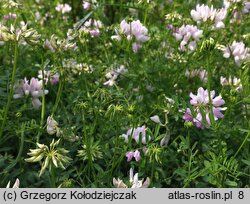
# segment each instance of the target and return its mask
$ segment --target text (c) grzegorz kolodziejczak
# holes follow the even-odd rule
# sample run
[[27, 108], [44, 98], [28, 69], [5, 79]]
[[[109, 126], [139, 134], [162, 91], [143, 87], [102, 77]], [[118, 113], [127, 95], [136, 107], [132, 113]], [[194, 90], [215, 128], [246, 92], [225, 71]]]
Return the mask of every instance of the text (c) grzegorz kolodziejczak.
[[47, 193], [31, 193], [25, 190], [20, 193], [20, 198], [23, 200], [44, 200], [46, 201], [57, 200], [105, 200], [113, 201], [114, 200], [135, 200], [137, 199], [135, 191], [125, 192], [103, 191], [97, 191], [91, 192], [75, 190], [71, 190], [70, 192], [64, 193], [66, 192], [54, 193], [49, 192]]

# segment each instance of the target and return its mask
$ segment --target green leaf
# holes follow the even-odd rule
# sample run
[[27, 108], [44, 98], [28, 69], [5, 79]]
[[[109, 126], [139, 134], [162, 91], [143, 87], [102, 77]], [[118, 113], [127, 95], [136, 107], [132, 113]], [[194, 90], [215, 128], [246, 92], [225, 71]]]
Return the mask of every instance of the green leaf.
[[249, 166], [250, 166], [250, 160], [246, 160], [242, 159], [241, 161], [245, 164]]
[[237, 187], [239, 185], [234, 181], [226, 180], [225, 184], [228, 186], [233, 187]]

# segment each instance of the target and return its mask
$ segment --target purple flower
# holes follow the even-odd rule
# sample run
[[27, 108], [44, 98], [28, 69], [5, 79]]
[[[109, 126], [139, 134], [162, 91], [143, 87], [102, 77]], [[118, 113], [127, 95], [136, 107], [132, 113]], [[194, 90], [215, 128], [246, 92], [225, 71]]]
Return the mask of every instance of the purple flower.
[[117, 68], [106, 73], [105, 77], [109, 80], [105, 82], [104, 81], [103, 85], [112, 86], [116, 83], [116, 80], [118, 77], [119, 76], [127, 73], [129, 71], [124, 67], [126, 66], [122, 65]]
[[[126, 134], [121, 134], [123, 135], [119, 136], [125, 138], [125, 142], [128, 142], [129, 137], [132, 136], [132, 140], [133, 139], [137, 142], [135, 143], [139, 143], [140, 136], [141, 134], [142, 140], [142, 144], [146, 144], [146, 130], [145, 126], [141, 126], [143, 127], [138, 127], [134, 129], [135, 128], [130, 128], [127, 132]], [[152, 140], [151, 139], [150, 135], [149, 137], [148, 135], [148, 141]]]
[[139, 20], [133, 21], [130, 23], [128, 23], [124, 20], [122, 20], [122, 22], [120, 24], [119, 30], [115, 29], [116, 35], [112, 36], [111, 35], [111, 39], [119, 41], [122, 39], [122, 36], [125, 36], [128, 41], [133, 41], [132, 46], [133, 52], [136, 53], [137, 53], [140, 48], [141, 48], [143, 43], [149, 40], [150, 38], [148, 35], [148, 29], [144, 26], [143, 26]]
[[190, 78], [199, 77], [201, 81], [206, 83], [207, 81], [207, 71], [203, 69], [195, 69], [190, 71], [187, 69], [185, 73], [185, 76]]
[[134, 157], [136, 161], [139, 161], [140, 159], [140, 153], [137, 149], [134, 153]]
[[69, 4], [58, 4], [55, 9], [57, 10], [55, 11], [61, 12], [63, 14], [70, 12], [72, 8], [71, 7]]
[[[206, 127], [206, 123], [208, 127], [211, 125], [210, 116], [211, 109], [210, 111], [209, 97], [208, 90], [204, 90], [201, 86], [198, 90], [197, 95], [192, 94], [194, 93], [190, 93], [191, 98], [190, 103], [193, 107], [194, 111], [194, 113], [191, 112], [190, 108], [188, 108], [183, 116], [183, 119], [190, 122], [193, 122], [196, 127], [203, 129]], [[214, 118], [215, 121], [224, 116], [221, 112], [222, 111], [226, 110], [226, 107], [219, 107], [225, 104], [225, 102], [220, 95], [216, 97], [215, 96], [215, 91], [210, 91], [210, 96], [212, 104], [212, 111]], [[202, 117], [201, 110], [205, 113], [205, 118]]]
[[[31, 95], [32, 99], [32, 103], [34, 108], [37, 109], [41, 106], [41, 101], [38, 99], [43, 95], [42, 84], [42, 80], [40, 80], [36, 78], [32, 78], [30, 81], [30, 83], [26, 78], [19, 83], [20, 84], [15, 85], [15, 92], [13, 96], [14, 99], [22, 98], [24, 94], [25, 95], [27, 96]], [[48, 90], [45, 89], [44, 92], [45, 95], [48, 94]]]
[[159, 116], [157, 115], [155, 115], [149, 118], [154, 122], [158, 124], [163, 125], [160, 120]]
[[[44, 79], [46, 86], [49, 81], [51, 85], [54, 85], [59, 83], [59, 74], [57, 73], [54, 74], [50, 71], [46, 71], [44, 70]], [[38, 78], [41, 79], [43, 78], [42, 75], [42, 70], [39, 70], [38, 73]]]
[[134, 156], [134, 152], [131, 151], [126, 153], [127, 160], [128, 162], [132, 160]]
[[80, 29], [80, 31], [82, 31], [86, 33], [89, 33], [91, 37], [99, 37], [101, 33], [100, 29], [104, 26], [103, 25], [101, 21], [93, 19], [89, 19], [89, 20], [84, 23], [84, 24]]
[[83, 3], [83, 9], [86, 10], [90, 10], [91, 6], [91, 3], [88, 1], [84, 0]]
[[221, 50], [225, 53], [222, 55], [226, 58], [228, 58], [232, 55], [234, 58], [235, 62], [238, 66], [240, 65], [242, 61], [249, 59], [250, 59], [250, 49], [245, 47], [245, 44], [243, 42], [239, 42], [233, 41], [232, 45], [226, 47]]
[[237, 91], [241, 91], [243, 90], [243, 86], [242, 85], [241, 80], [235, 77], [234, 76], [232, 80], [232, 78], [230, 75], [228, 79], [224, 78], [226, 77], [221, 76], [220, 81], [221, 85], [224, 86], [231, 86]]
[[[229, 22], [233, 22], [235, 20], [240, 22], [242, 19], [243, 14], [245, 14], [249, 13], [250, 9], [250, 2], [247, 0], [224, 0], [224, 6], [226, 10], [228, 10], [230, 6], [233, 11], [233, 17], [234, 19]], [[242, 3], [242, 7], [241, 8], [243, 9], [239, 10], [236, 6], [232, 6], [230, 5], [238, 2], [241, 2]]]
[[128, 162], [132, 160], [133, 158], [134, 157], [136, 161], [139, 161], [140, 159], [140, 152], [137, 150], [133, 151], [135, 152], [131, 151], [127, 152], [125, 156], [127, 157], [127, 160]]
[[218, 28], [224, 28], [225, 26], [223, 22], [224, 18], [225, 19], [227, 12], [227, 10], [223, 8], [218, 10], [213, 8], [213, 6], [209, 7], [209, 6], [203, 4], [201, 5], [197, 4], [199, 5], [196, 5], [196, 9], [195, 10], [191, 10], [191, 15], [194, 21], [201, 22], [201, 21], [205, 22], [209, 20], [213, 22], [214, 22], [214, 28], [220, 29]]
[[3, 16], [4, 21], [5, 20], [8, 20], [13, 19], [14, 21], [17, 17], [17, 15], [13, 13], [9, 13], [9, 14]]
[[187, 50], [187, 47], [190, 51], [194, 51], [196, 48], [196, 41], [197, 43], [202, 35], [203, 31], [198, 29], [196, 26], [190, 25], [182, 25], [179, 29], [178, 28], [174, 34], [173, 34], [176, 39], [181, 41], [180, 46], [180, 50], [185, 51]]

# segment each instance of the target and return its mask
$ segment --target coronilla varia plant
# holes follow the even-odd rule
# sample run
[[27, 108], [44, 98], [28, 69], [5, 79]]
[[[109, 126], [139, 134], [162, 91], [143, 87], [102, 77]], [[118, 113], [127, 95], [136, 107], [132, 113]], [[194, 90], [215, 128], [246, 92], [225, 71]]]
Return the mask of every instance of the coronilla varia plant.
[[80, 0], [76, 1], [56, 0], [0, 0], [0, 187], [17, 187], [42, 188], [46, 187], [99, 188], [183, 188], [248, 188], [250, 184], [250, 50], [250, 2], [246, 0], [197, 1], [169, 0], [122, 0], [116, 1]]

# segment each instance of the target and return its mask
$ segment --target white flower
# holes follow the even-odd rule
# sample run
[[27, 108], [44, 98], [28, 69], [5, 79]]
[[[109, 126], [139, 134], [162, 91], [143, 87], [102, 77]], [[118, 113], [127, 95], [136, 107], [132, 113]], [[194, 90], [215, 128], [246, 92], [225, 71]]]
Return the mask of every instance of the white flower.
[[[139, 143], [140, 135], [141, 135], [142, 140], [142, 144], [146, 144], [147, 140], [146, 142], [146, 127], [144, 126], [140, 126], [142, 127], [138, 127], [134, 129], [135, 128], [130, 128], [127, 132], [126, 134], [123, 134], [119, 137], [123, 137], [125, 140], [125, 142], [128, 142], [129, 137], [131, 137], [137, 142], [135, 143]], [[152, 140], [151, 139], [151, 136], [148, 136], [148, 141]]]
[[224, 18], [225, 19], [227, 12], [227, 10], [223, 8], [218, 10], [213, 8], [213, 6], [209, 7], [209, 6], [203, 4], [201, 5], [197, 4], [199, 5], [196, 5], [196, 9], [191, 10], [191, 15], [194, 21], [199, 22], [205, 22], [209, 20], [213, 22], [214, 22], [214, 28], [220, 29], [218, 28], [224, 28], [225, 26], [223, 22]]
[[102, 22], [100, 20], [90, 19], [89, 20], [84, 23], [84, 24], [80, 29], [80, 31], [82, 31], [86, 33], [89, 33], [91, 37], [96, 37], [100, 36], [101, 32], [101, 30], [100, 30], [103, 26]]
[[[42, 80], [40, 80], [36, 78], [31, 78], [31, 80], [30, 81], [25, 78], [25, 79], [20, 82], [19, 84], [15, 85], [15, 92], [13, 96], [14, 99], [22, 98], [24, 94], [25, 95], [27, 96], [31, 95], [32, 99], [32, 103], [34, 108], [37, 109], [41, 106], [42, 103], [41, 102], [39, 99], [43, 94], [42, 84]], [[48, 90], [45, 89], [44, 92], [45, 95], [48, 94]]]
[[70, 12], [72, 8], [71, 7], [69, 4], [58, 4], [55, 9], [57, 9], [55, 10], [62, 13], [62, 14]]
[[207, 78], [208, 74], [206, 70], [204, 69], [195, 69], [190, 71], [187, 69], [186, 68], [185, 76], [190, 78], [199, 77], [201, 81], [206, 83], [207, 82]]
[[162, 124], [158, 115], [155, 115], [149, 118], [154, 122], [159, 124], [162, 125]]
[[242, 61], [249, 59], [250, 59], [250, 49], [245, 47], [245, 44], [243, 42], [239, 42], [233, 41], [232, 45], [225, 47], [221, 50], [225, 53], [223, 53], [223, 57], [228, 58], [232, 55], [234, 58], [235, 62], [238, 66], [240, 65]]
[[237, 91], [241, 91], [243, 90], [243, 86], [242, 85], [241, 80], [235, 77], [234, 76], [232, 80], [232, 78], [230, 75], [228, 79], [224, 78], [226, 77], [221, 76], [220, 78], [220, 82], [222, 86], [230, 86], [235, 87], [233, 88]]
[[127, 188], [127, 186], [123, 181], [118, 178], [118, 179], [113, 178], [113, 185], [117, 188]]
[[134, 176], [133, 174], [133, 170], [131, 167], [130, 172], [130, 182], [132, 186], [130, 187], [133, 188], [148, 188], [150, 184], [150, 179], [147, 177], [145, 181], [143, 183], [143, 180], [139, 180], [138, 178], [138, 174], [137, 172]]
[[[134, 176], [133, 169], [131, 168], [129, 172], [129, 179], [131, 187], [132, 188], [148, 188], [150, 184], [150, 179], [147, 177], [145, 181], [143, 183], [143, 180], [139, 180], [138, 178], [138, 174], [137, 172]], [[128, 188], [128, 187], [122, 180], [118, 178], [118, 179], [113, 178], [113, 183], [116, 188]]]
[[50, 116], [47, 118], [47, 130], [48, 134], [52, 135], [56, 133], [56, 136], [60, 136], [60, 131], [58, 127], [58, 123]]
[[144, 26], [142, 24], [139, 20], [133, 21], [130, 23], [128, 23], [124, 20], [122, 20], [120, 24], [119, 30], [115, 29], [115, 31], [116, 35], [111, 36], [111, 39], [119, 41], [122, 39], [122, 36], [126, 36], [124, 37], [129, 41], [133, 40], [134, 41], [132, 44], [132, 48], [135, 54], [136, 53], [137, 53], [140, 48], [142, 47], [142, 43], [143, 43], [149, 40], [150, 38], [148, 35], [148, 29]]
[[197, 43], [200, 39], [202, 35], [203, 31], [198, 29], [196, 26], [190, 25], [183, 25], [173, 34], [176, 39], [182, 42], [180, 44], [180, 48], [182, 51], [186, 51], [187, 49], [187, 47], [190, 51], [194, 51], [196, 48], [196, 41]]
[[[20, 184], [20, 182], [18, 178], [17, 178], [12, 188], [19, 188]], [[10, 181], [9, 181], [6, 187], [6, 188], [10, 188]]]
[[127, 73], [128, 72], [127, 68], [126, 70], [124, 65], [121, 65], [121, 66], [117, 68], [106, 73], [105, 77], [109, 80], [105, 82], [104, 81], [103, 85], [112, 86], [116, 83], [115, 82], [119, 75], [122, 75]]

